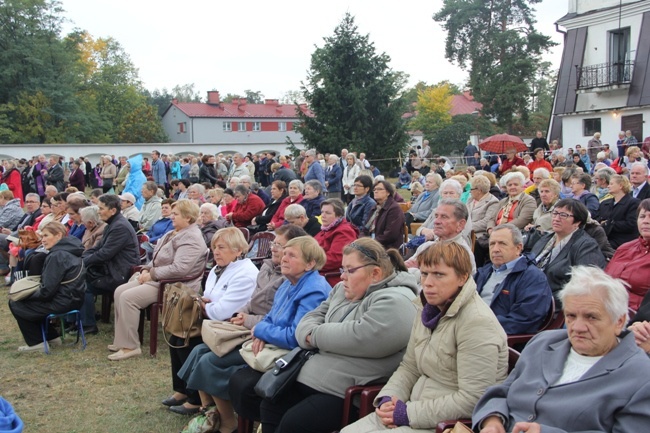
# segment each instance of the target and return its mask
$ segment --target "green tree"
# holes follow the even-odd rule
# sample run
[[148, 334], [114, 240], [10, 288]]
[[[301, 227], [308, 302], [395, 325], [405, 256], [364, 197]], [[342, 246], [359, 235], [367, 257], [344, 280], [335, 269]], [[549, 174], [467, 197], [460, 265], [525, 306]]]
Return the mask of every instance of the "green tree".
[[393, 164], [388, 159], [399, 154], [407, 146], [408, 138], [401, 117], [405, 110], [404, 100], [399, 97], [406, 79], [404, 74], [391, 70], [388, 64], [391, 59], [385, 53], [377, 54], [375, 48], [368, 35], [360, 35], [351, 15], [347, 14], [334, 31], [334, 35], [324, 38], [324, 46], [316, 49], [312, 55], [310, 67], [306, 81], [302, 83], [303, 95], [311, 111], [311, 115], [297, 109], [301, 122], [297, 127], [307, 145], [323, 153], [340, 153], [341, 148], [364, 152], [382, 168], [388, 168]]
[[408, 125], [411, 130], [420, 130], [428, 138], [451, 123], [451, 102], [453, 98], [448, 82], [434, 87], [428, 87], [418, 92], [418, 100], [416, 106], [417, 114], [413, 121]]
[[518, 116], [526, 124], [530, 111], [531, 85], [540, 66], [541, 55], [554, 45], [548, 36], [542, 35], [535, 29], [532, 5], [539, 3], [542, 0], [444, 0], [442, 9], [434, 15], [434, 20], [444, 23], [443, 27], [447, 30], [446, 47], [446, 57], [469, 71], [469, 86], [475, 99], [483, 105], [482, 113], [486, 116], [495, 118], [500, 126], [510, 129]]
[[455, 152], [462, 152], [466, 145], [467, 141], [478, 129], [481, 138], [496, 134], [494, 126], [490, 121], [482, 117], [476, 117], [469, 115], [459, 115], [453, 116], [449, 125], [441, 129], [434, 135], [430, 137], [424, 136], [430, 140], [431, 152], [443, 155], [449, 155]]

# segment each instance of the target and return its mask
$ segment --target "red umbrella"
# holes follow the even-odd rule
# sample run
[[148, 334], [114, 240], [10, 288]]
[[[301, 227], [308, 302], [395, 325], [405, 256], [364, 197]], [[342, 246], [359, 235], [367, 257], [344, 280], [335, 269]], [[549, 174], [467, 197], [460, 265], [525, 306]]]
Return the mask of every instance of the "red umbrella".
[[496, 134], [485, 139], [478, 145], [482, 150], [499, 154], [506, 153], [506, 150], [514, 148], [517, 152], [523, 152], [528, 150], [527, 146], [519, 137], [507, 134]]

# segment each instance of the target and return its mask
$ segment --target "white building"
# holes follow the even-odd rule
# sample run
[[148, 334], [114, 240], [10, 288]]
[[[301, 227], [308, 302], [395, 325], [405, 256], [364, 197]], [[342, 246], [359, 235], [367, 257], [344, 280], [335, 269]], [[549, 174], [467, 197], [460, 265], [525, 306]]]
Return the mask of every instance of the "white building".
[[[283, 154], [288, 153], [286, 142], [288, 138], [299, 147], [303, 146], [302, 136], [295, 131], [294, 123], [299, 121], [294, 104], [281, 104], [275, 99], [268, 99], [262, 104], [249, 104], [245, 98], [237, 99], [227, 103], [220, 100], [219, 91], [209, 91], [207, 103], [185, 102], [173, 101], [162, 116], [163, 126], [169, 137], [171, 143], [182, 145], [200, 145], [204, 144], [217, 145], [222, 152], [256, 152], [274, 150]], [[299, 107], [304, 113], [310, 113], [304, 104]]]
[[650, 128], [644, 128], [644, 122], [650, 119], [650, 1], [642, 0], [568, 0], [568, 13], [557, 21], [557, 26], [566, 29], [563, 52], [548, 139], [559, 139], [564, 148], [573, 147], [577, 144], [585, 146], [595, 132], [601, 132], [603, 144], [610, 144], [610, 148], [616, 153], [617, 132], [630, 130], [640, 143], [650, 134]]

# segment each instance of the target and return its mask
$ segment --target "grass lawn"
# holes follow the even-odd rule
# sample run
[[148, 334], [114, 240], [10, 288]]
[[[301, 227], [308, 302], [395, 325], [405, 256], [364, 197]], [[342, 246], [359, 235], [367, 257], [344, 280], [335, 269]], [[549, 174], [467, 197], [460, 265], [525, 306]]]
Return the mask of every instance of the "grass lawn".
[[145, 327], [145, 343], [143, 347], [144, 356], [117, 362], [109, 361], [107, 347], [113, 340], [113, 324], [99, 323], [100, 334], [87, 336], [88, 345], [85, 351], [79, 351], [77, 347], [54, 347], [48, 356], [42, 352], [22, 353], [17, 352], [17, 347], [25, 344], [7, 303], [8, 288], [1, 287], [0, 295], [0, 395], [11, 403], [25, 424], [25, 432], [84, 433], [142, 432], [179, 432], [189, 418], [173, 414], [159, 403], [172, 393], [170, 363], [167, 345], [160, 334], [157, 357], [151, 358], [148, 354], [148, 321]]

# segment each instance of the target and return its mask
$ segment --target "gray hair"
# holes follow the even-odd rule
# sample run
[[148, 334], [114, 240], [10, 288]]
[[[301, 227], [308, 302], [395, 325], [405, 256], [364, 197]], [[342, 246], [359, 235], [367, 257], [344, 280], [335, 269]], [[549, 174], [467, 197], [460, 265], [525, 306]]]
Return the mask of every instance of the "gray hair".
[[319, 196], [323, 191], [323, 187], [319, 180], [313, 179], [308, 181], [305, 184], [305, 186], [309, 186], [311, 187], [318, 192]]
[[504, 186], [510, 181], [515, 179], [519, 181], [521, 185], [525, 185], [525, 179], [524, 175], [520, 172], [514, 171], [516, 172], [511, 172], [504, 175], [501, 179], [500, 184]]
[[88, 206], [78, 210], [81, 217], [81, 222], [91, 221], [95, 224], [99, 224], [100, 222], [99, 210], [98, 206]]
[[303, 191], [304, 193], [304, 186], [303, 182], [297, 179], [293, 179], [289, 184], [289, 187], [293, 186], [298, 188], [302, 194]]
[[533, 176], [538, 176], [543, 178], [544, 179], [549, 179], [550, 177], [550, 172], [545, 168], [540, 168], [542, 167], [535, 169], [533, 172]]
[[457, 180], [453, 179], [446, 179], [446, 180], [442, 182], [439, 189], [440, 197], [442, 197], [442, 192], [448, 188], [453, 190], [457, 193], [459, 197], [463, 194], [463, 189], [461, 185]]
[[189, 188], [188, 186], [188, 190], [195, 190], [202, 196], [203, 196], [205, 192], [205, 188], [203, 185], [196, 183], [198, 184], [192, 184]]
[[239, 184], [234, 187], [234, 193], [238, 193], [243, 195], [245, 196], [249, 194], [250, 192], [249, 188], [247, 186], [240, 184]]
[[469, 212], [467, 206], [458, 199], [443, 199], [439, 201], [438, 208], [442, 205], [448, 205], [454, 207], [454, 211], [453, 212], [454, 216], [458, 221], [463, 220], [467, 220], [469, 216]]
[[246, 181], [249, 183], [252, 183], [252, 180], [250, 176], [248, 175], [243, 175], [239, 177], [240, 184]]
[[630, 167], [630, 171], [635, 168], [638, 167], [642, 167], [647, 177], [649, 170], [649, 169], [647, 165], [645, 163], [641, 162], [634, 162]]
[[425, 179], [433, 179], [433, 181], [436, 185], [439, 188], [443, 182], [443, 180], [441, 176], [437, 173], [433, 172], [431, 172], [426, 175]]
[[311, 156], [316, 157], [317, 154], [315, 149], [310, 149], [305, 152], [305, 156]]
[[292, 204], [286, 207], [284, 215], [285, 220], [290, 218], [291, 219], [302, 217], [302, 216], [307, 217], [306, 210], [302, 205], [298, 204]]
[[608, 167], [607, 168], [603, 168], [599, 170], [594, 174], [595, 178], [605, 180], [608, 185], [611, 181], [611, 177], [617, 173], [612, 169]]
[[239, 185], [241, 182], [241, 178], [236, 176], [232, 176], [229, 180], [229, 185], [231, 182], [237, 184], [235, 185]]
[[606, 310], [611, 318], [615, 323], [621, 316], [625, 316], [625, 324], [628, 320], [628, 307], [629, 295], [623, 283], [619, 280], [608, 275], [601, 269], [594, 266], [576, 266], [571, 268], [571, 278], [564, 288], [559, 294], [560, 301], [565, 305], [565, 299], [570, 296], [598, 296], [602, 301]]
[[520, 229], [511, 223], [506, 223], [504, 224], [498, 225], [493, 228], [491, 233], [494, 233], [498, 231], [505, 230], [509, 230], [511, 234], [513, 242], [515, 246], [523, 245], [523, 237]]
[[478, 175], [469, 180], [470, 185], [474, 188], [476, 188], [482, 193], [488, 193], [491, 185], [490, 182], [488, 178], [482, 175]]
[[331, 154], [329, 155], [329, 159], [330, 159], [334, 161], [334, 163], [338, 163], [340, 159], [337, 155]]
[[32, 198], [36, 199], [40, 203], [41, 203], [41, 199], [39, 195], [35, 193], [27, 193], [25, 197], [26, 199], [31, 197]]
[[211, 212], [213, 220], [217, 219], [220, 215], [217, 206], [211, 203], [205, 203], [200, 206], [200, 210], [207, 209]]

